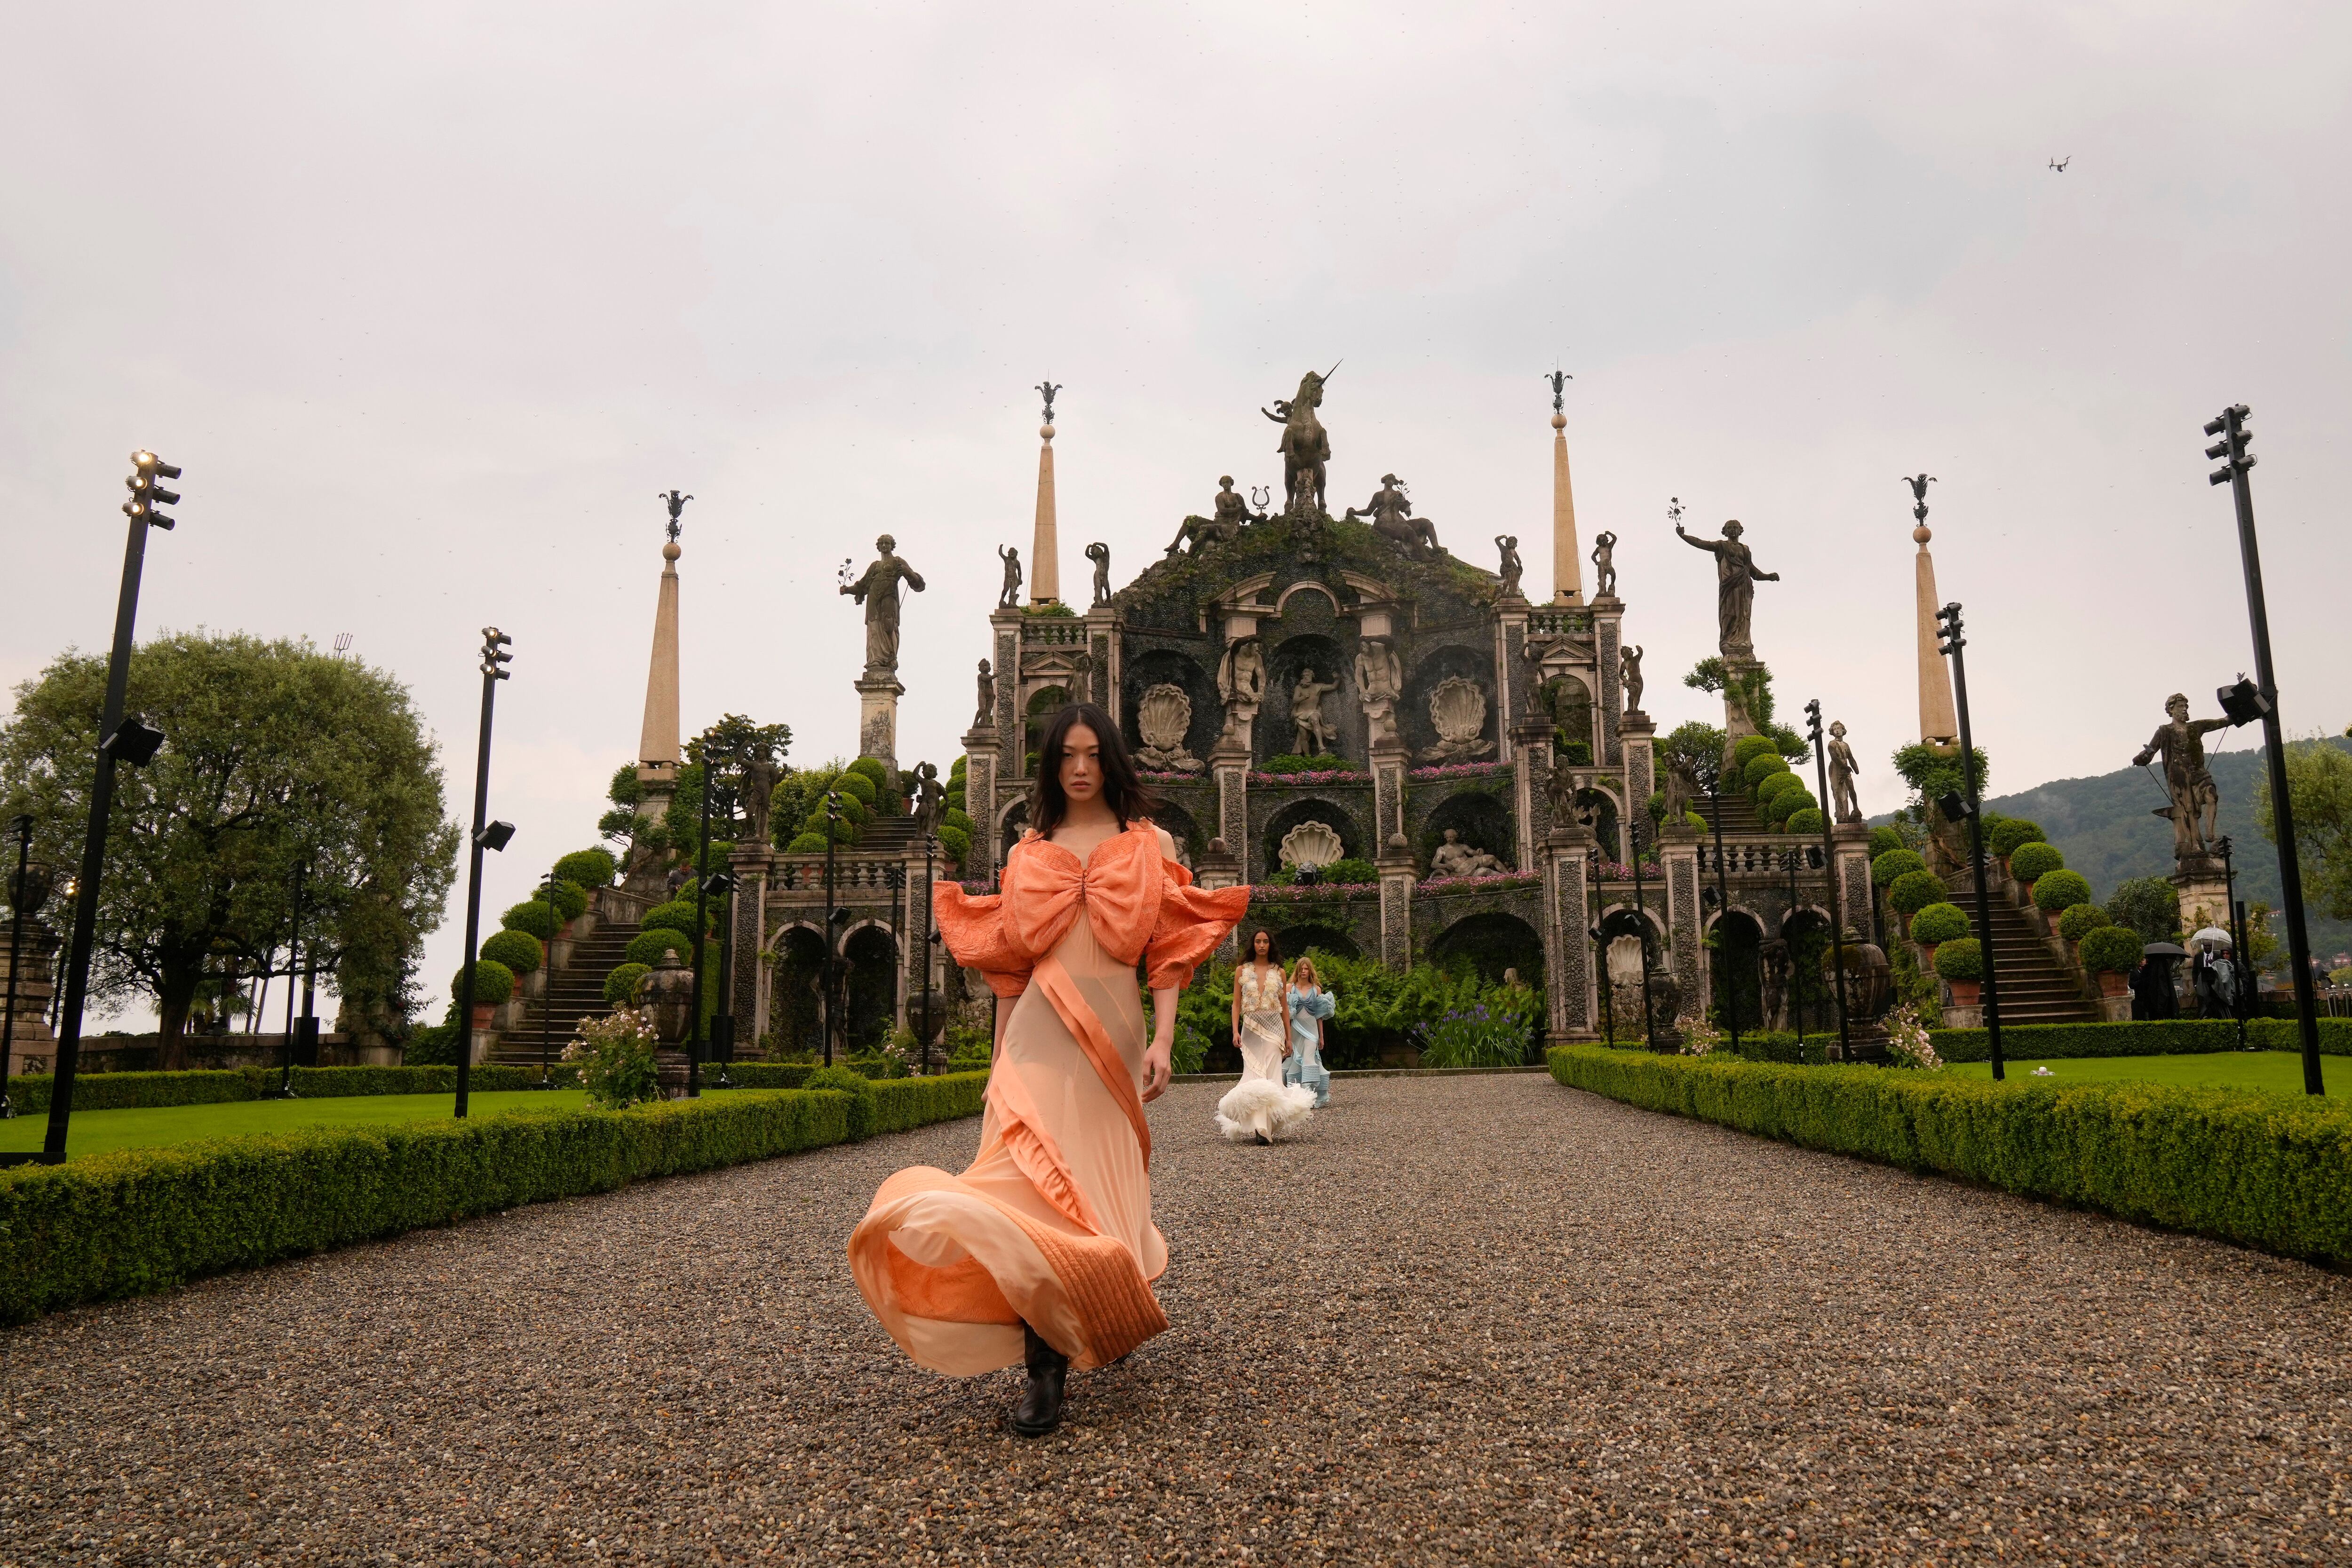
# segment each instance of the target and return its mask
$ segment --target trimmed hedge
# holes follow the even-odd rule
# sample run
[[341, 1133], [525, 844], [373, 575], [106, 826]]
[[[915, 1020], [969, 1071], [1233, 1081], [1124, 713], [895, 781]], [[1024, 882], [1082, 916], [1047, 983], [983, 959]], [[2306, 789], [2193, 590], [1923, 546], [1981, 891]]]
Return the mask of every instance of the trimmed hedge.
[[2006, 818], [1993, 824], [1988, 836], [1988, 847], [1992, 853], [2000, 856], [2011, 856], [2019, 847], [2029, 842], [2044, 841], [2044, 831], [2036, 823], [2021, 818]]
[[1875, 1067], [1810, 1067], [1564, 1045], [1547, 1053], [1555, 1081], [1644, 1108], [1690, 1116], [1805, 1146], [1972, 1180], [2027, 1195], [2322, 1262], [2352, 1258], [2352, 1106], [2259, 1092], [2134, 1083], [2053, 1085], [2025, 1082], [1995, 1082]]
[[500, 929], [525, 933], [541, 942], [551, 940], [558, 923], [556, 915], [543, 899], [535, 899], [512, 905], [499, 917]]
[[1792, 811], [1782, 825], [1783, 831], [1811, 837], [1820, 835], [1824, 824], [1823, 815], [1818, 808], [1808, 806]]
[[609, 971], [604, 979], [602, 991], [603, 998], [608, 1006], [616, 1008], [632, 1004], [636, 998], [638, 987], [650, 972], [649, 967], [641, 963], [625, 962]]
[[1949, 891], [1941, 879], [1925, 869], [1905, 873], [1894, 880], [1887, 889], [1886, 896], [1889, 906], [1904, 915], [1912, 915], [1931, 904], [1949, 902]]
[[1968, 936], [1972, 929], [1969, 915], [1958, 905], [1948, 901], [1927, 904], [1913, 915], [1909, 934], [1913, 941], [1924, 944], [1942, 944]]
[[1884, 889], [1906, 873], [1927, 870], [1926, 862], [1916, 851], [1900, 847], [1884, 851], [1875, 855], [1871, 863], [1872, 879], [1874, 885]]
[[[481, 958], [471, 966], [474, 976], [472, 1000], [475, 1006], [496, 1006], [510, 1000], [516, 989], [515, 974], [508, 966], [494, 959]], [[466, 967], [462, 967], [452, 978], [450, 992], [453, 1001], [457, 998], [464, 985]]]
[[2049, 914], [2058, 914], [2068, 908], [2092, 901], [2093, 896], [2089, 882], [2078, 873], [2063, 870], [2047, 872], [2034, 881], [2033, 901], [2037, 907]]
[[[690, 894], [686, 897], [655, 905], [640, 920], [641, 930], [669, 929], [683, 934], [690, 939], [696, 925], [696, 911]], [[707, 925], [709, 911], [705, 911]]]
[[[154, 1108], [258, 1100], [278, 1085], [283, 1070], [274, 1067], [249, 1067], [226, 1070], [79, 1073], [76, 1078], [74, 1111]], [[291, 1082], [298, 1098], [337, 1098], [383, 1094], [454, 1093], [457, 1070], [451, 1065], [295, 1067]], [[539, 1081], [539, 1068], [483, 1064], [471, 1069], [469, 1090], [486, 1092], [532, 1088]], [[53, 1078], [36, 1074], [11, 1079], [10, 1095], [21, 1113], [46, 1113], [50, 1104]]]
[[694, 955], [692, 939], [688, 934], [667, 927], [656, 927], [642, 931], [631, 939], [625, 952], [625, 963], [646, 965], [649, 968], [659, 967], [665, 951], [676, 951], [681, 965], [691, 967]]
[[2058, 933], [2066, 940], [2078, 943], [2091, 933], [2110, 924], [2109, 918], [2105, 910], [2095, 904], [2085, 903], [2068, 907], [2062, 914], [2058, 922]]
[[[2003, 1027], [2004, 1059], [2022, 1061], [2222, 1052], [2237, 1050], [2237, 1030], [2232, 1019], [2149, 1020]], [[1931, 1030], [1930, 1039], [1939, 1055], [1948, 1062], [1989, 1061], [1989, 1040], [1984, 1030]], [[2247, 1020], [2248, 1046], [2267, 1051], [2299, 1051], [2301, 1040], [2294, 1020], [2263, 1018]], [[2352, 1057], [2352, 1019], [2319, 1019], [2321, 1052]]]
[[2035, 883], [2042, 876], [2064, 868], [2064, 856], [2056, 847], [2037, 839], [2018, 845], [2009, 855], [2010, 873], [2021, 882]]
[[482, 958], [498, 962], [518, 976], [538, 971], [544, 960], [544, 950], [539, 938], [524, 929], [505, 928], [482, 940], [479, 955]]
[[568, 923], [585, 913], [591, 901], [587, 888], [577, 883], [559, 876], [553, 886], [552, 898], [559, 921]]
[[2085, 936], [2079, 944], [2079, 954], [2084, 968], [2094, 973], [2108, 972], [2127, 973], [2141, 963], [2143, 944], [2138, 934], [2126, 926], [2100, 926]]
[[1948, 981], [1979, 981], [1983, 978], [1985, 967], [1981, 945], [1976, 937], [1964, 936], [1942, 942], [1938, 946], [1934, 959], [1934, 968], [1938, 977]]
[[631, 1107], [420, 1122], [383, 1128], [323, 1128], [114, 1153], [53, 1166], [0, 1168], [0, 1322], [17, 1322], [78, 1304], [168, 1289], [190, 1280], [541, 1201], [614, 1189], [638, 1180], [743, 1164], [978, 1113], [985, 1073], [875, 1084], [866, 1092], [779, 1091]]
[[1804, 789], [1803, 781], [1784, 764], [1778, 769], [1766, 769], [1761, 777], [1754, 782], [1754, 800], [1759, 810], [1779, 795], [1791, 789]]
[[559, 859], [552, 869], [558, 878], [588, 889], [610, 885], [617, 873], [618, 863], [610, 852], [599, 846], [566, 854]]

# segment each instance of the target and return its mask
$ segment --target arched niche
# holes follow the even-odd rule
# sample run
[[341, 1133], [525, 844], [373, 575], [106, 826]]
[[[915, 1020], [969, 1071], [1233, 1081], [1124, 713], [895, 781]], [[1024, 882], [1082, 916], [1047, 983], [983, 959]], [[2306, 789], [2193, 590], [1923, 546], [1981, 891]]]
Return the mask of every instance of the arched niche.
[[852, 929], [844, 939], [843, 953], [847, 971], [845, 1041], [853, 1052], [878, 1049], [895, 1023], [898, 985], [898, 942], [887, 927], [868, 923]]
[[1356, 700], [1350, 661], [1336, 636], [1321, 631], [1285, 636], [1267, 651], [1266, 687], [1255, 728], [1253, 750], [1260, 762], [1297, 751], [1297, 734], [1292, 709], [1292, 693], [1303, 671], [1312, 668], [1318, 682], [1334, 685], [1338, 689], [1322, 695], [1321, 706], [1326, 724], [1327, 749], [1361, 766], [1366, 756], [1360, 701]]
[[1516, 833], [1511, 810], [1501, 797], [1475, 789], [1461, 789], [1436, 807], [1427, 819], [1418, 850], [1423, 875], [1433, 873], [1433, 858], [1448, 827], [1456, 830], [1462, 842], [1493, 854], [1507, 870], [1517, 870]]
[[1162, 648], [1144, 652], [1127, 664], [1122, 671], [1119, 717], [1130, 750], [1139, 750], [1144, 744], [1138, 714], [1143, 694], [1160, 685], [1174, 685], [1184, 693], [1192, 710], [1184, 738], [1185, 750], [1204, 763], [1223, 727], [1222, 708], [1213, 675], [1192, 657], [1177, 650]]
[[1735, 908], [1707, 923], [1715, 939], [1705, 950], [1707, 971], [1707, 988], [1712, 1020], [1718, 1029], [1737, 1026], [1743, 1034], [1765, 1032], [1762, 926], [1754, 915], [1744, 909]]
[[1289, 802], [1269, 819], [1261, 841], [1263, 875], [1269, 877], [1283, 868], [1279, 854], [1284, 836], [1296, 827], [1311, 821], [1328, 824], [1340, 837], [1345, 858], [1370, 859], [1365, 831], [1346, 809], [1331, 800], [1310, 798]]
[[1363, 956], [1360, 946], [1346, 931], [1335, 925], [1311, 921], [1278, 928], [1276, 932], [1286, 963], [1295, 964], [1298, 957], [1311, 952], [1354, 959]]
[[1540, 936], [1528, 922], [1507, 912], [1489, 911], [1465, 917], [1446, 927], [1429, 944], [1428, 954], [1432, 961], [1446, 967], [1468, 967], [1488, 982], [1502, 982], [1507, 969], [1516, 969], [1518, 981], [1540, 993], [1543, 986], [1543, 947]]
[[1398, 713], [1402, 735], [1417, 760], [1425, 759], [1439, 745], [1441, 737], [1430, 713], [1430, 697], [1449, 676], [1459, 676], [1475, 684], [1484, 696], [1485, 709], [1480, 738], [1486, 744], [1475, 755], [1454, 758], [1462, 761], [1492, 760], [1498, 755], [1496, 690], [1490, 653], [1452, 644], [1440, 646], [1423, 655], [1408, 674]]
[[1153, 813], [1154, 824], [1169, 832], [1176, 846], [1178, 862], [1189, 870], [1193, 869], [1198, 857], [1206, 852], [1207, 839], [1190, 812], [1173, 801], [1164, 800]]
[[823, 1053], [821, 984], [824, 942], [814, 926], [796, 924], [776, 936], [772, 950], [776, 954], [771, 994], [771, 1038], [761, 1044], [784, 1052], [804, 1051]]
[[1000, 841], [1000, 859], [1016, 845], [1028, 828], [1028, 801], [1025, 794], [1014, 798], [1003, 810], [999, 832]]
[[1557, 758], [1580, 767], [1592, 765], [1596, 732], [1592, 692], [1577, 674], [1562, 672], [1548, 678], [1538, 691], [1540, 705], [1554, 721]]
[[[1043, 735], [1055, 715], [1076, 700], [1067, 688], [1057, 685], [1041, 688], [1031, 695], [1024, 709], [1024, 749], [1032, 758], [1041, 754]], [[1024, 767], [1024, 774], [1030, 771], [1032, 765]]]

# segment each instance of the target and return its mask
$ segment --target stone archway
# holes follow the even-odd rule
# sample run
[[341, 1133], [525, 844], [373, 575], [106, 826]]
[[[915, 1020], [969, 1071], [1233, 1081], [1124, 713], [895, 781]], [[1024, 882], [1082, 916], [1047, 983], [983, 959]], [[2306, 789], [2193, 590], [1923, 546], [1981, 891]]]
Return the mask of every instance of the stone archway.
[[824, 951], [823, 940], [813, 925], [794, 925], [776, 936], [772, 949], [776, 955], [772, 983], [770, 1035], [760, 1044], [780, 1052], [806, 1052], [821, 1056], [823, 1051], [821, 983]]
[[872, 923], [853, 927], [843, 942], [843, 956], [846, 970], [844, 1041], [853, 1054], [877, 1050], [895, 1024], [899, 980], [897, 940], [887, 927]]
[[1369, 859], [1366, 834], [1347, 809], [1333, 801], [1314, 797], [1290, 802], [1269, 818], [1258, 845], [1263, 857], [1261, 877], [1270, 877], [1283, 869], [1280, 855], [1284, 838], [1294, 830], [1311, 821], [1328, 825], [1339, 835], [1345, 857]]
[[1461, 842], [1493, 854], [1507, 870], [1517, 871], [1519, 865], [1512, 812], [1501, 797], [1478, 789], [1463, 789], [1448, 798], [1432, 810], [1422, 830], [1422, 841], [1417, 847], [1423, 875], [1433, 873], [1433, 860], [1447, 829], [1455, 830]]
[[1764, 1005], [1763, 933], [1759, 921], [1746, 910], [1735, 908], [1713, 920], [1707, 928], [1712, 940], [1706, 951], [1708, 1000], [1715, 1026], [1727, 1030], [1735, 1026], [1744, 1036], [1766, 1031]]
[[1533, 927], [1517, 915], [1499, 911], [1490, 911], [1466, 916], [1448, 926], [1428, 945], [1430, 959], [1443, 967], [1467, 966], [1490, 983], [1501, 983], [1507, 970], [1516, 970], [1517, 981], [1541, 994], [1545, 979], [1542, 939]]

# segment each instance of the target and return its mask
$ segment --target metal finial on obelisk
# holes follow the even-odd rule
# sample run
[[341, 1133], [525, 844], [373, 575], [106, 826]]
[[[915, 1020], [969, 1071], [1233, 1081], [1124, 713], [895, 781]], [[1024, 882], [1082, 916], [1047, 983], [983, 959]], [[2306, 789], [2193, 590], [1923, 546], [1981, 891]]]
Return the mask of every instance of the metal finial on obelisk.
[[1544, 378], [1551, 386], [1553, 397], [1552, 426], [1555, 432], [1553, 453], [1553, 517], [1555, 601], [1563, 604], [1581, 603], [1581, 559], [1576, 528], [1568, 449], [1565, 438], [1564, 386], [1573, 376], [1558, 369]]
[[1058, 559], [1054, 461], [1051, 444], [1055, 433], [1053, 422], [1053, 402], [1062, 386], [1046, 380], [1036, 385], [1044, 399], [1036, 504], [1030, 571], [1031, 603], [1042, 606], [1058, 602]]
[[1937, 480], [1924, 473], [1904, 479], [1915, 496], [1913, 538], [1918, 548], [1915, 561], [1916, 604], [1920, 730], [1922, 741], [1943, 747], [1958, 745], [1958, 721], [1948, 662], [1941, 654], [1937, 612], [1941, 602], [1937, 589], [1933, 559], [1927, 546], [1933, 535], [1926, 521], [1927, 516], [1927, 487]]
[[638, 776], [641, 782], [662, 792], [675, 789], [681, 755], [679, 730], [679, 580], [676, 564], [682, 552], [678, 540], [683, 506], [695, 497], [675, 488], [656, 496], [667, 505], [666, 541], [661, 549], [665, 563], [658, 588], [656, 612], [641, 737]]

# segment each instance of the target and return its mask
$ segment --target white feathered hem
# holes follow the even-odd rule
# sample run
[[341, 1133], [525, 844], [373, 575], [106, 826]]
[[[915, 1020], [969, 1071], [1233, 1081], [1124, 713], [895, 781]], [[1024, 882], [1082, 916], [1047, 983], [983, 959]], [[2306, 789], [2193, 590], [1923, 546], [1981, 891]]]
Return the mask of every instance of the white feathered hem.
[[1262, 1133], [1270, 1137], [1282, 1137], [1311, 1119], [1315, 1107], [1316, 1092], [1304, 1085], [1286, 1085], [1275, 1079], [1253, 1078], [1241, 1081], [1218, 1102], [1215, 1118], [1220, 1133], [1234, 1142], [1249, 1142]]

